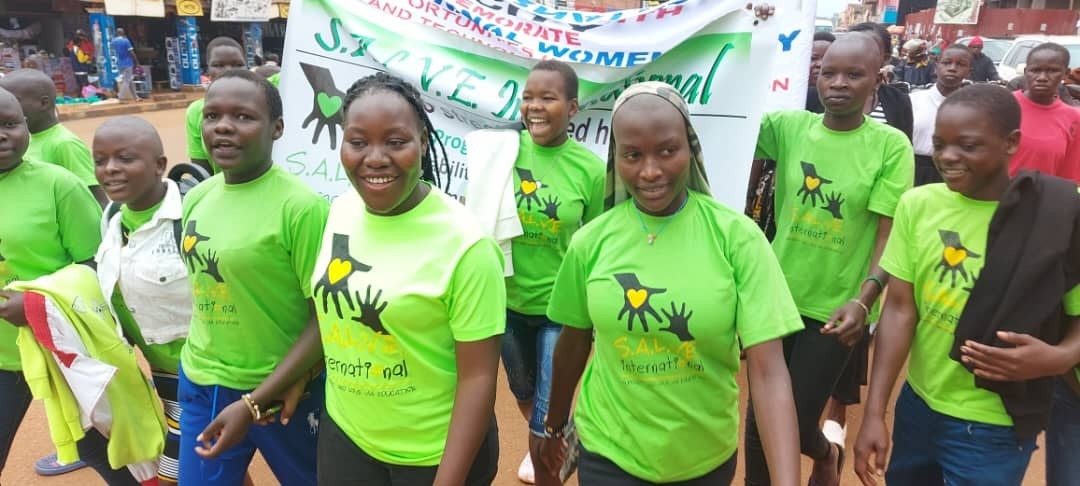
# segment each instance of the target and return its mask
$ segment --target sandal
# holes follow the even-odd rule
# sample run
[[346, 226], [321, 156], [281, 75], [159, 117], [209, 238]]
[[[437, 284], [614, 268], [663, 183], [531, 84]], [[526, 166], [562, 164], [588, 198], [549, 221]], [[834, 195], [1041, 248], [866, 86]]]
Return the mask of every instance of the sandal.
[[57, 453], [38, 459], [35, 463], [34, 469], [37, 474], [43, 476], [55, 476], [64, 474], [78, 470], [88, 466], [81, 460], [69, 464], [63, 465], [58, 462]]

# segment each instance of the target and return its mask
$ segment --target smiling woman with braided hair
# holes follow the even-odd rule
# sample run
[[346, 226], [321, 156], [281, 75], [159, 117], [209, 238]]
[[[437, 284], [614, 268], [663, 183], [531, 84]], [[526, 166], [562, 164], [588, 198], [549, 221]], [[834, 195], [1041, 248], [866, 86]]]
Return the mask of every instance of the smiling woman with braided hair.
[[436, 168], [445, 162], [445, 151], [434, 131], [418, 91], [401, 79], [382, 72], [360, 79], [348, 91], [343, 106], [345, 120], [341, 162], [353, 187], [334, 200], [310, 284], [318, 320], [310, 322], [281, 364], [255, 390], [228, 406], [201, 434], [200, 455], [214, 456], [243, 438], [250, 425], [274, 414], [274, 400], [283, 400], [281, 421], [288, 421], [310, 370], [326, 367], [326, 405], [319, 421], [318, 484], [415, 485], [489, 485], [498, 467], [498, 437], [493, 412], [499, 355], [499, 337], [504, 331], [505, 292], [500, 251], [458, 202], [437, 188]]

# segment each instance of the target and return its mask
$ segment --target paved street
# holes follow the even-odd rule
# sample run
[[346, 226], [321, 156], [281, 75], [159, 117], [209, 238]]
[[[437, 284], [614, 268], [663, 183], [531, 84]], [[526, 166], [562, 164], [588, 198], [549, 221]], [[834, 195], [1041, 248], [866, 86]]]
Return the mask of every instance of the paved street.
[[[56, 478], [42, 478], [33, 473], [33, 461], [52, 451], [41, 402], [34, 402], [20, 430], [3, 476], [5, 485], [95, 485], [101, 482], [93, 472], [85, 470]], [[496, 410], [499, 421], [501, 442], [500, 471], [495, 484], [501, 486], [512, 486], [520, 484], [516, 478], [517, 467], [525, 452], [526, 423], [520, 417], [500, 371], [500, 380]], [[185, 134], [183, 109], [150, 113], [142, 115], [157, 127], [163, 138], [167, 155], [172, 162], [185, 161]], [[859, 422], [859, 407], [851, 407], [849, 411], [849, 462], [845, 465], [843, 485], [847, 486], [860, 484], [853, 473], [850, 451]], [[1045, 484], [1042, 450], [1036, 452], [1024, 484], [1030, 486]], [[87, 119], [65, 124], [90, 144], [94, 129], [103, 119]], [[271, 485], [276, 483], [265, 464], [258, 457], [250, 472], [257, 485]], [[809, 460], [803, 460], [803, 478], [809, 477], [810, 465]], [[741, 462], [734, 484], [741, 485], [743, 475]], [[745, 380], [740, 376], [740, 387], [746, 391]], [[745, 391], [741, 401], [745, 405]], [[576, 479], [570, 483], [576, 486]]]

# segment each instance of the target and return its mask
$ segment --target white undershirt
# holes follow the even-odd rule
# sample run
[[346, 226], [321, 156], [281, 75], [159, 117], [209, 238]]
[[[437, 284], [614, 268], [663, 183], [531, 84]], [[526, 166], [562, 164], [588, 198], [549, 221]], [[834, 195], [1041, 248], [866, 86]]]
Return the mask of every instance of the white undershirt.
[[934, 131], [937, 111], [945, 98], [936, 85], [929, 89], [917, 91], [910, 94], [913, 114], [913, 144], [915, 155], [933, 156], [933, 145], [932, 138]]

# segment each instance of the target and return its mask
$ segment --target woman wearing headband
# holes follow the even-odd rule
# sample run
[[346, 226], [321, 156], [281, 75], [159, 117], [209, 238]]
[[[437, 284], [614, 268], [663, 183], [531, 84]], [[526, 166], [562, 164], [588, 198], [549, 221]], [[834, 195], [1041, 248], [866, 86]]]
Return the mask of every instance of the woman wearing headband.
[[739, 340], [746, 347], [750, 382], [761, 421], [772, 474], [778, 484], [796, 484], [799, 474], [796, 419], [780, 338], [803, 327], [767, 240], [748, 218], [710, 198], [698, 138], [689, 122], [688, 107], [673, 87], [654, 81], [630, 86], [614, 104], [608, 162], [606, 212], [575, 234], [557, 277], [547, 314], [552, 321], [565, 325], [554, 353], [553, 380], [542, 459], [552, 466], [560, 464], [567, 451], [563, 435], [575, 387], [585, 371], [574, 416], [580, 440], [579, 480], [582, 485], [630, 483], [729, 484], [734, 476], [738, 431], [738, 400]]

